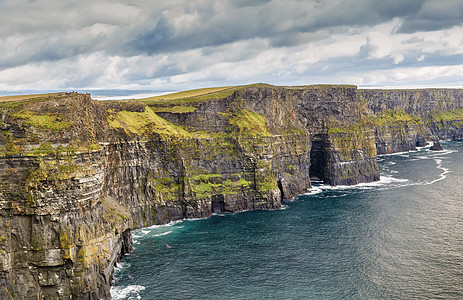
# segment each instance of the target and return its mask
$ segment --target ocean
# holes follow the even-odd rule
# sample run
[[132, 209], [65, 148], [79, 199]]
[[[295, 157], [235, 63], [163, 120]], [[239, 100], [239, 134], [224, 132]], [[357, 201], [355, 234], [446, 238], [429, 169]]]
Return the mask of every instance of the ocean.
[[133, 231], [134, 251], [126, 255], [116, 269], [111, 293], [114, 299], [463, 299], [463, 141], [443, 142], [444, 151], [434, 152], [426, 148], [411, 152], [380, 156], [381, 180], [375, 183], [333, 187], [321, 185], [314, 186], [310, 193], [286, 202], [281, 210], [255, 211], [213, 216], [207, 219], [177, 221], [170, 224], [145, 228]]
[[75, 91], [79, 93], [87, 93], [91, 94], [93, 100], [98, 100], [102, 101], [109, 100], [122, 100], [139, 99], [173, 93], [176, 91], [158, 90], [135, 90], [113, 89], [79, 89], [77, 90], [0, 90], [0, 96], [25, 95], [42, 94], [64, 92], [68, 92]]

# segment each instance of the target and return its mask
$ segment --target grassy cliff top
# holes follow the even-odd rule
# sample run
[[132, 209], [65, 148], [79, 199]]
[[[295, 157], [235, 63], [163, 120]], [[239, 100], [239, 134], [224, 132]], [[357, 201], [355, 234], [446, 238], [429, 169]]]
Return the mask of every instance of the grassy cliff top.
[[48, 94], [40, 94], [22, 95], [18, 95], [4, 96], [0, 96], [0, 102], [15, 101], [29, 100], [30, 99], [41, 98], [51, 96], [56, 96], [60, 94], [58, 93], [50, 93]]
[[141, 101], [148, 105], [157, 106], [167, 106], [172, 105], [193, 103], [207, 101], [207, 100], [222, 99], [232, 95], [235, 91], [247, 88], [256, 87], [271, 87], [271, 85], [265, 84], [252, 84], [250, 85], [237, 86], [219, 87], [197, 89], [159, 96], [140, 99], [137, 101]]
[[284, 86], [284, 88], [291, 89], [322, 89], [320, 90], [327, 89], [346, 89], [344, 88], [353, 89], [357, 89], [357, 86], [355, 85], [343, 84], [314, 84], [314, 85], [294, 86]]
[[297, 89], [318, 89], [322, 90], [331, 89], [357, 89], [357, 86], [353, 85], [329, 84], [321, 84], [302, 86], [275, 86], [263, 83], [252, 84], [239, 86], [218, 87], [197, 89], [159, 96], [140, 99], [136, 101], [141, 101], [151, 106], [166, 106], [184, 104], [188, 104], [210, 100], [221, 99], [231, 96], [234, 92], [250, 88], [274, 88]]
[[62, 92], [58, 93], [40, 94], [22, 95], [18, 95], [4, 96], [0, 97], [0, 109], [14, 109], [12, 110], [18, 109], [26, 105], [26, 106], [34, 103], [47, 102], [54, 101], [58, 103], [63, 99], [66, 99], [72, 96], [81, 95], [77, 93], [71, 93]]
[[[232, 95], [235, 91], [248, 88], [257, 88], [280, 87], [262, 83], [257, 83], [248, 85], [234, 86], [216, 87], [196, 89], [179, 92], [163, 95], [145, 98], [129, 100], [111, 100], [107, 102], [113, 102], [115, 101], [125, 103], [123, 102], [140, 101], [150, 105], [159, 105], [182, 104], [206, 101], [207, 100], [220, 99]], [[19, 102], [21, 101], [47, 99], [67, 95], [63, 92], [61, 93], [37, 94], [23, 95], [0, 96], [0, 103], [5, 102]], [[316, 85], [296, 86], [282, 86], [279, 88], [294, 89], [317, 89], [340, 88], [358, 88], [354, 85], [332, 84], [314, 84]]]

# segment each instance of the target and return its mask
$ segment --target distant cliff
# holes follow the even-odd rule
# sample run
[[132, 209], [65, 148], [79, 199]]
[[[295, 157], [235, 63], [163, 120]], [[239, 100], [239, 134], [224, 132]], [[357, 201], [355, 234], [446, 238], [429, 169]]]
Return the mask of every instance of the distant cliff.
[[115, 264], [125, 252], [131, 252], [131, 229], [185, 218], [207, 217], [213, 214], [259, 209], [280, 209], [281, 201], [305, 192], [311, 187], [311, 180], [320, 180], [331, 185], [367, 182], [379, 180], [377, 154], [408, 151], [433, 139], [460, 139], [463, 135], [463, 90], [441, 89], [407, 90], [358, 90], [355, 86], [327, 85], [284, 87], [256, 84], [189, 96], [168, 97], [135, 101], [93, 101], [88, 94], [56, 95], [15, 102], [1, 102], [0, 143], [0, 299], [26, 299], [43, 297], [49, 299], [110, 299], [109, 289]]

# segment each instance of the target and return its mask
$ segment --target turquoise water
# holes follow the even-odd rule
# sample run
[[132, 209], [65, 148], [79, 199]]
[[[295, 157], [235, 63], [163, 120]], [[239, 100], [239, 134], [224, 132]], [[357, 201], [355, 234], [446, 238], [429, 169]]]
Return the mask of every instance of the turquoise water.
[[173, 224], [142, 229], [134, 232], [135, 250], [124, 258], [116, 271], [112, 294], [114, 299], [463, 299], [463, 142], [443, 143], [446, 151], [434, 152], [425, 150], [379, 157], [382, 177], [380, 182], [349, 187], [315, 186], [311, 195], [303, 195], [286, 204], [282, 210], [249, 212], [227, 215], [216, 215], [208, 219], [183, 221]]

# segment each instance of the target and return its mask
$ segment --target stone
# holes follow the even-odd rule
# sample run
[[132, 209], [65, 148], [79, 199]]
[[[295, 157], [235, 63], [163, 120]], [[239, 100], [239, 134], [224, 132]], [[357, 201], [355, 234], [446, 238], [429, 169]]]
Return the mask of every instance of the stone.
[[[463, 89], [395, 90], [361, 90], [349, 85], [323, 85], [296, 87], [280, 87], [258, 84], [232, 89], [228, 93], [212, 94], [186, 101], [132, 102], [93, 101], [89, 95], [76, 94], [48, 97], [2, 106], [0, 132], [0, 284], [7, 289], [0, 291], [0, 299], [29, 299], [110, 299], [109, 291], [115, 265], [125, 253], [132, 251], [132, 229], [188, 218], [204, 218], [216, 213], [229, 213], [258, 209], [279, 209], [282, 202], [307, 191], [313, 178], [331, 185], [349, 185], [379, 180], [378, 154], [408, 151], [424, 145], [426, 138], [453, 139], [463, 138], [462, 120], [456, 117], [463, 106]], [[445, 111], [452, 111], [451, 118], [446, 116]], [[33, 117], [40, 116], [41, 123]]]
[[432, 147], [431, 145], [430, 150], [435, 151], [440, 151], [444, 150], [442, 146], [441, 146], [439, 141], [437, 139], [435, 142], [434, 140]]

